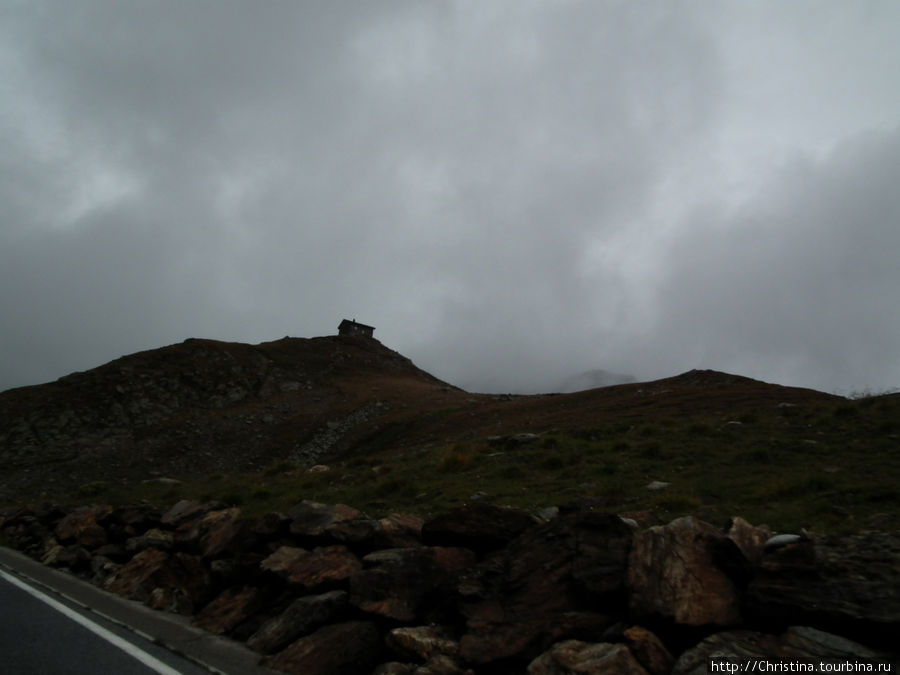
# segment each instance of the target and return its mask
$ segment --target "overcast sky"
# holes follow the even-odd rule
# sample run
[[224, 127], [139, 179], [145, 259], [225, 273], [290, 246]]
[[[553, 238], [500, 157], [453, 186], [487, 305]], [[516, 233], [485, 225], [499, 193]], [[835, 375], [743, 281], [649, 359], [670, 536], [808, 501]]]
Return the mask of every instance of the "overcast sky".
[[246, 342], [334, 334], [343, 317], [376, 326], [376, 337], [436, 376], [472, 391], [547, 391], [570, 375], [597, 368], [653, 379], [708, 367], [773, 382], [844, 393], [900, 388], [900, 3], [893, 0], [780, 0], [749, 2], [594, 0], [426, 0], [242, 1], [0, 0], [0, 389], [48, 381], [134, 352], [197, 337]]

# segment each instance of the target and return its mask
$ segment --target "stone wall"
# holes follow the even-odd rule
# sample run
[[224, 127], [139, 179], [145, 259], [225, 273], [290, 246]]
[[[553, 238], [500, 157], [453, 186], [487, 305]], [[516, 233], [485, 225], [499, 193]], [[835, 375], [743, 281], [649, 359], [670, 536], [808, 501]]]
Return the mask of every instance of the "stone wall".
[[272, 513], [257, 519], [242, 519], [240, 509], [182, 500], [163, 513], [146, 504], [118, 507], [102, 505], [69, 510], [53, 506], [23, 509], [0, 517], [3, 541], [52, 566], [64, 568], [108, 590], [161, 610], [187, 614], [203, 629], [247, 643], [269, 667], [291, 673], [335, 674], [592, 673], [706, 673], [709, 658], [795, 663], [898, 663], [896, 639], [900, 634], [900, 532], [872, 532], [816, 537], [770, 537], [768, 530], [735, 518], [723, 529], [688, 516], [643, 530], [615, 515], [574, 507], [542, 512], [543, 516], [478, 502], [427, 520], [406, 513], [375, 520], [348, 506], [300, 502], [287, 514]]

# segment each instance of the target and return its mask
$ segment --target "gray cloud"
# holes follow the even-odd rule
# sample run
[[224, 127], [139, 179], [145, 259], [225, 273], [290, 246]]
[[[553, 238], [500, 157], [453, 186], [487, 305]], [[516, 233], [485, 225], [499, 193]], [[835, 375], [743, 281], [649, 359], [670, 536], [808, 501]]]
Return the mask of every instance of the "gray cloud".
[[127, 353], [198, 336], [256, 342], [282, 336], [331, 334], [344, 316], [377, 325], [376, 336], [438, 376], [476, 390], [550, 389], [567, 375], [599, 367], [657, 378], [691, 367], [713, 367], [785, 383], [847, 390], [900, 385], [897, 321], [888, 307], [899, 276], [890, 258], [897, 242], [897, 204], [889, 183], [897, 168], [898, 93], [893, 83], [897, 51], [891, 34], [900, 12], [892, 3], [730, 7], [691, 2], [427, 3], [401, 1], [347, 5], [292, 3], [256, 7], [240, 2], [130, 4], [101, 2], [12, 4], [0, 8], [0, 133], [8, 150], [0, 159], [0, 319], [3, 323], [0, 388], [44, 381]]

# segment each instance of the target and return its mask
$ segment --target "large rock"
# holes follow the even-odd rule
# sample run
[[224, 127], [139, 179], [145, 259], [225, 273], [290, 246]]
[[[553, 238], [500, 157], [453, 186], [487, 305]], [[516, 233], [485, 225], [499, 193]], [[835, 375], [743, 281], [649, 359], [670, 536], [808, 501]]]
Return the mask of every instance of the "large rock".
[[638, 663], [625, 645], [605, 643], [587, 643], [576, 640], [568, 640], [553, 645], [549, 650], [532, 661], [527, 668], [528, 675], [570, 675], [579, 674], [602, 675], [647, 675], [647, 671]]
[[344, 623], [328, 625], [307, 636], [300, 638], [274, 657], [267, 660], [266, 665], [277, 670], [300, 675], [368, 675], [382, 659], [384, 648], [381, 635], [375, 623], [367, 621], [353, 621]]
[[172, 533], [158, 528], [152, 528], [139, 536], [132, 537], [127, 539], [125, 545], [125, 551], [133, 553], [137, 553], [150, 548], [155, 548], [164, 551], [168, 551], [172, 549], [174, 545], [174, 537]]
[[403, 548], [416, 546], [421, 544], [421, 533], [425, 520], [418, 515], [405, 513], [393, 513], [379, 520], [381, 528], [381, 548]]
[[536, 526], [538, 522], [527, 512], [519, 509], [498, 506], [485, 502], [475, 502], [436, 516], [422, 525], [422, 540], [426, 545], [468, 548], [479, 553], [483, 553], [503, 547], [523, 532]]
[[42, 564], [51, 566], [68, 568], [70, 571], [77, 572], [87, 569], [90, 565], [92, 557], [89, 551], [83, 547], [76, 544], [64, 546], [58, 544], [51, 547], [41, 559]]
[[[779, 636], [746, 630], [729, 631], [713, 634], [682, 654], [672, 670], [672, 675], [706, 675], [710, 664], [713, 660], [738, 666], [755, 663], [793, 665], [798, 669], [802, 666], [818, 669], [821, 663], [836, 664], [870, 664], [886, 664], [897, 661], [897, 655], [876, 651], [844, 638], [806, 627], [792, 627]], [[847, 669], [839, 672], [861, 672]]]
[[[712, 526], [693, 517], [682, 517], [665, 526], [655, 526], [636, 534], [629, 559], [627, 578], [630, 611], [634, 619], [656, 621], [661, 620], [689, 627], [714, 626], [735, 626], [741, 622], [740, 595], [734, 581], [723, 570], [722, 560], [744, 559], [737, 545]], [[739, 567], [735, 563], [727, 567]]]
[[467, 631], [460, 640], [461, 657], [474, 663], [484, 663], [514, 657], [531, 660], [555, 640], [573, 638], [597, 641], [605, 629], [614, 622], [613, 616], [625, 614], [624, 577], [633, 532], [618, 516], [587, 511], [575, 511], [528, 530], [503, 549], [490, 556], [460, 582], [461, 609], [467, 620]]
[[[252, 536], [250, 529], [252, 524], [241, 520], [241, 510], [236, 507], [209, 510], [206, 505], [200, 505], [190, 502], [186, 507], [186, 512], [175, 532], [175, 541], [182, 549], [196, 552], [206, 560], [229, 555], [233, 555], [248, 547], [245, 540]], [[164, 522], [169, 514], [163, 517]]]
[[192, 500], [185, 499], [177, 502], [160, 517], [160, 522], [164, 525], [177, 528], [189, 522], [197, 520], [215, 507], [213, 505]]
[[808, 625], [889, 649], [895, 649], [897, 637], [900, 633], [900, 532], [863, 532], [844, 536], [834, 535], [793, 543], [766, 554], [756, 576], [748, 588], [747, 597], [748, 614], [753, 621], [768, 627], [784, 627], [788, 625]]
[[260, 563], [261, 569], [279, 575], [289, 583], [307, 592], [313, 592], [332, 589], [345, 582], [362, 568], [360, 560], [343, 545], [334, 545], [316, 548], [311, 551], [296, 547], [282, 546]]
[[227, 509], [212, 511], [202, 517], [197, 525], [200, 531], [199, 552], [204, 559], [211, 559], [226, 555], [235, 554], [246, 548], [250, 548], [245, 541], [250, 534], [250, 524], [241, 520], [241, 510], [235, 506]]
[[95, 549], [107, 543], [107, 534], [101, 523], [108, 517], [112, 510], [110, 505], [79, 508], [62, 518], [56, 526], [54, 533], [59, 542], [64, 544], [73, 543], [88, 549]]
[[214, 634], [225, 634], [258, 612], [263, 607], [264, 597], [259, 589], [252, 587], [247, 587], [241, 589], [231, 588], [224, 591], [201, 610], [194, 620], [193, 624]]
[[170, 554], [156, 549], [148, 549], [135, 556], [106, 580], [105, 588], [110, 591], [155, 607], [169, 609], [186, 614], [192, 614], [209, 599], [211, 588], [211, 576], [199, 557], [181, 553]]
[[291, 533], [302, 540], [320, 540], [324, 537], [331, 539], [328, 535], [328, 529], [335, 524], [350, 520], [361, 518], [362, 514], [358, 510], [342, 504], [328, 505], [308, 500], [304, 500], [292, 508], [288, 514], [291, 520], [289, 528]]
[[321, 594], [301, 597], [295, 600], [280, 614], [265, 622], [247, 641], [247, 646], [256, 651], [266, 654], [274, 653], [296, 639], [326, 624], [340, 620], [348, 607], [348, 592], [341, 590], [336, 590]]
[[459, 652], [458, 642], [449, 637], [444, 630], [436, 626], [430, 625], [429, 626], [403, 627], [395, 628], [386, 635], [386, 645], [402, 658], [425, 662], [438, 655], [456, 657]]
[[123, 542], [129, 538], [134, 537], [159, 526], [161, 514], [158, 509], [147, 503], [141, 503], [115, 507], [104, 524], [109, 540]]
[[623, 632], [623, 637], [632, 654], [650, 675], [669, 675], [675, 660], [660, 639], [653, 633], [642, 627], [633, 626]]
[[453, 608], [455, 597], [453, 592], [460, 574], [475, 564], [475, 555], [466, 549], [438, 547], [416, 547], [377, 551], [362, 558], [368, 568], [352, 576], [350, 583], [351, 603], [365, 612], [407, 623], [426, 620], [439, 621]]
[[726, 529], [726, 536], [735, 543], [752, 566], [758, 565], [763, 555], [765, 544], [771, 537], [772, 533], [769, 527], [765, 525], [759, 526], [753, 526], [741, 517], [732, 517]]

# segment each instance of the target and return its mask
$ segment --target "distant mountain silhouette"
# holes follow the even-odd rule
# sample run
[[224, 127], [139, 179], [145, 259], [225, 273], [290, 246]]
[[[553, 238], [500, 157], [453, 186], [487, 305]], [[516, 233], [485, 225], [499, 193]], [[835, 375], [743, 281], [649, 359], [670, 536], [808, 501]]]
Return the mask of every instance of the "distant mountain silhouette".
[[591, 389], [635, 382], [636, 380], [633, 376], [616, 373], [601, 369], [593, 369], [579, 374], [570, 376], [563, 380], [555, 390], [561, 393], [572, 393]]

